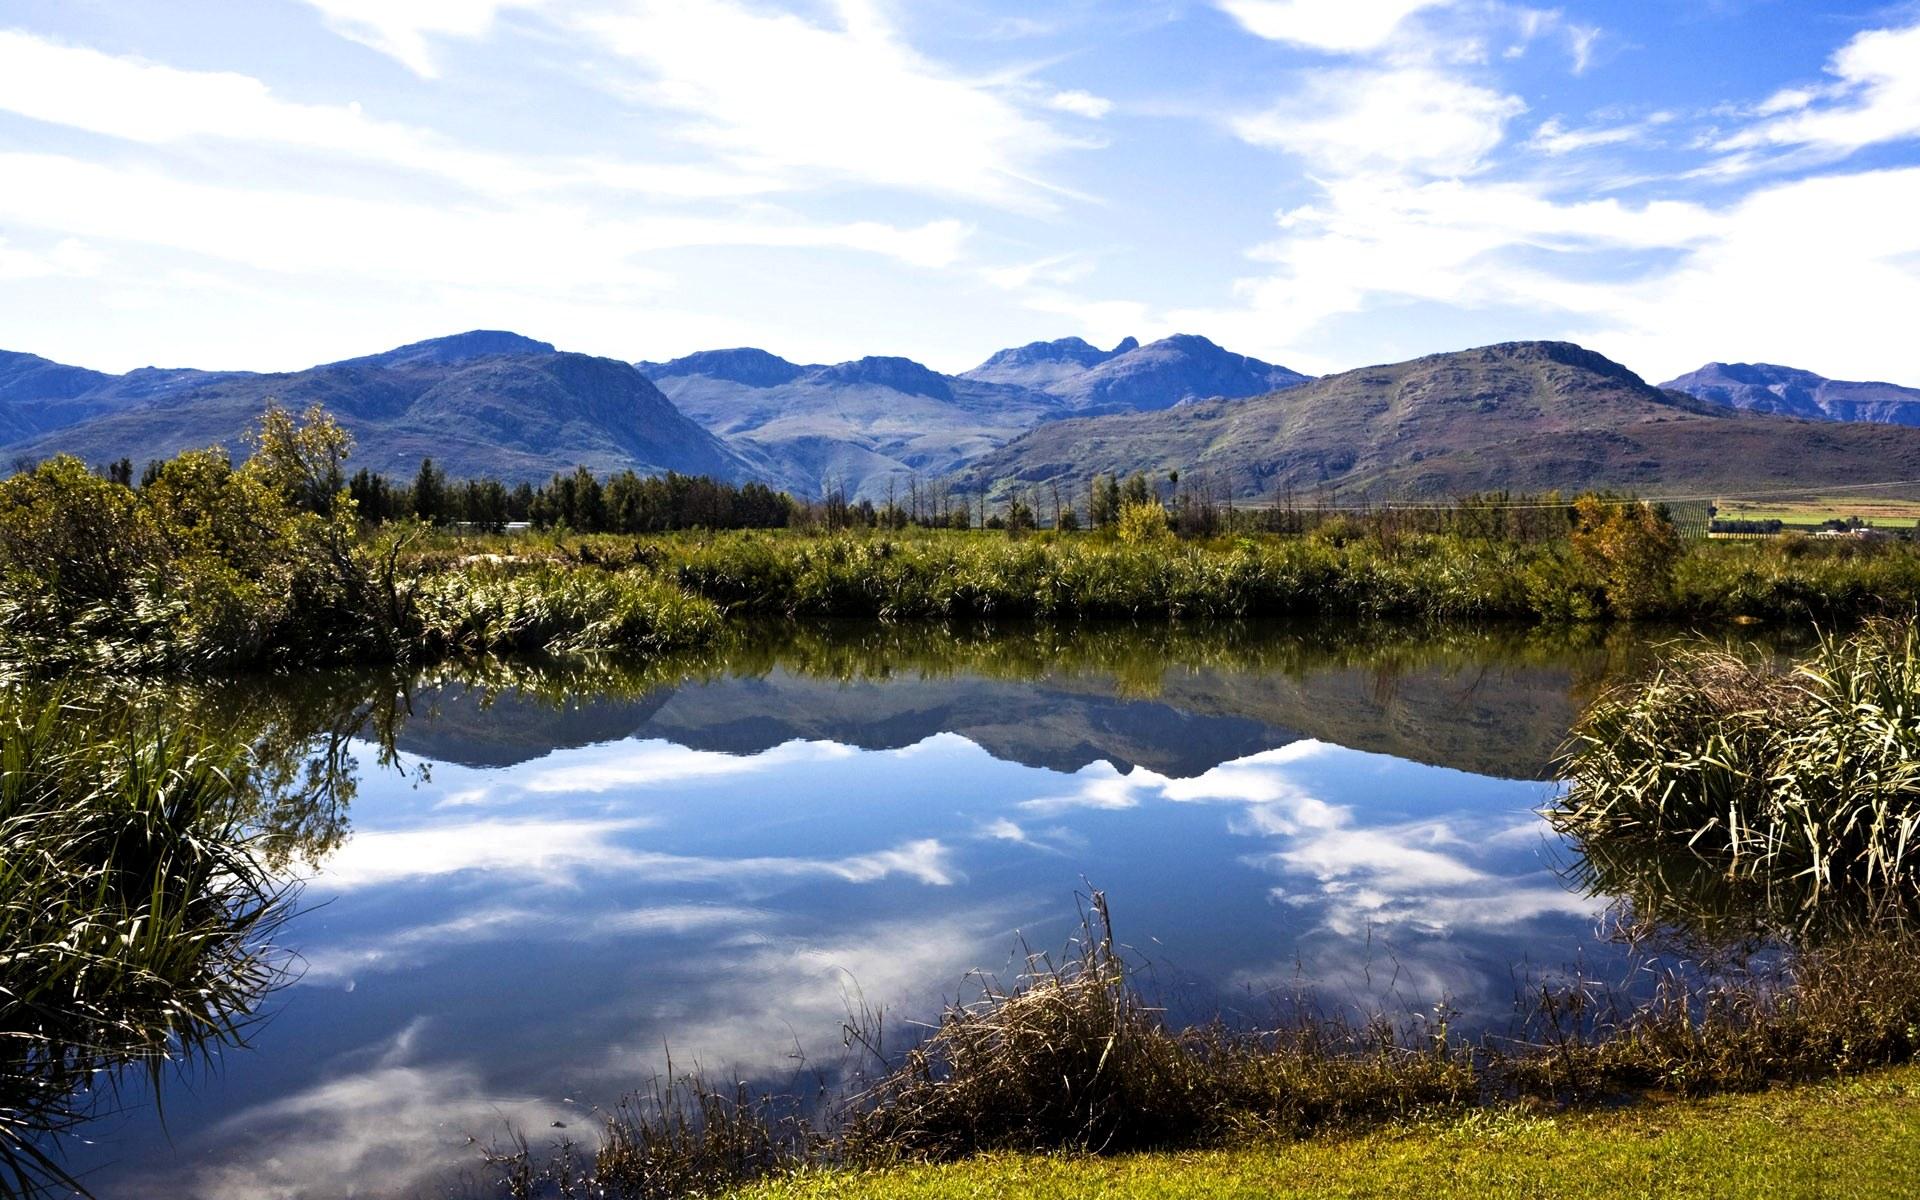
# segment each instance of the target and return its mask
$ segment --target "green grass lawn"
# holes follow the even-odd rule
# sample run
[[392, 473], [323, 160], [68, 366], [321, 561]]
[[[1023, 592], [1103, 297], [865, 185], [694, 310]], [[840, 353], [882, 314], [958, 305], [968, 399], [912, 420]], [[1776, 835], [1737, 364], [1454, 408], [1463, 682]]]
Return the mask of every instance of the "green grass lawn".
[[1015, 1155], [982, 1157], [955, 1164], [863, 1173], [826, 1172], [803, 1175], [740, 1193], [755, 1200], [859, 1200], [867, 1197], [984, 1200], [988, 1198], [1171, 1197], [1468, 1197], [1474, 1200], [1531, 1197], [1906, 1197], [1920, 1195], [1920, 1068], [1900, 1068], [1853, 1081], [1694, 1101], [1650, 1102], [1619, 1110], [1552, 1115], [1480, 1112], [1361, 1134], [1200, 1152], [1112, 1157]]

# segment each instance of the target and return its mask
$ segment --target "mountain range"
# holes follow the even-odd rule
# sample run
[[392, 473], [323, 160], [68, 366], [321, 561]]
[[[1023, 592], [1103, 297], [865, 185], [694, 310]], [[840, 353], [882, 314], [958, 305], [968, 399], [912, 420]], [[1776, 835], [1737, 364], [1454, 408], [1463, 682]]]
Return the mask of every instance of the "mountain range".
[[949, 377], [902, 357], [870, 357], [833, 365], [798, 365], [758, 349], [706, 351], [668, 362], [635, 364], [686, 414], [723, 438], [767, 477], [800, 495], [818, 495], [834, 487], [878, 501], [891, 489], [904, 492], [910, 478], [932, 480], [947, 477], [1029, 429], [1064, 417], [1097, 413], [1164, 409], [1206, 397], [1244, 398], [1299, 384], [1305, 375], [1222, 349], [1202, 336], [1178, 335], [1143, 346], [1131, 337], [1105, 352], [1076, 337], [1003, 350], [972, 370]]
[[1620, 364], [1568, 342], [1516, 342], [1349, 371], [1239, 402], [1206, 401], [1169, 410], [1058, 421], [1040, 426], [973, 464], [974, 480], [1003, 493], [1029, 485], [1082, 484], [1093, 473], [1205, 474], [1221, 494], [1266, 498], [1290, 491], [1390, 498], [1455, 495], [1486, 490], [1545, 491], [1601, 487], [1692, 490], [1861, 483], [1920, 477], [1920, 432], [1897, 426], [1810, 420], [1749, 411], [1651, 386]]
[[761, 479], [809, 497], [833, 488], [878, 501], [917, 478], [1007, 491], [1105, 472], [1208, 475], [1218, 490], [1249, 497], [1332, 490], [1384, 499], [1491, 489], [1721, 489], [1866, 483], [1920, 475], [1920, 389], [1830, 380], [1789, 367], [1714, 364], [1656, 388], [1619, 364], [1567, 342], [1513, 342], [1313, 378], [1186, 335], [1101, 349], [1075, 337], [1005, 349], [963, 373], [946, 375], [903, 357], [870, 357], [837, 364], [797, 364], [756, 348], [706, 351], [670, 361], [632, 363], [568, 352], [517, 334], [483, 329], [284, 374], [145, 367], [119, 376], [0, 351], [0, 452], [19, 463], [66, 451], [98, 464], [125, 456], [141, 460], [214, 444], [240, 450], [244, 432], [270, 398], [292, 408], [322, 403], [357, 436], [356, 464], [403, 479], [429, 454], [449, 475], [537, 479], [578, 466]]
[[1833, 380], [1805, 370], [1767, 364], [1732, 364], [1715, 362], [1661, 385], [1711, 402], [1745, 410], [1820, 419], [1920, 426], [1920, 390], [1888, 383]]
[[142, 369], [116, 376], [67, 367], [28, 355], [0, 356], [0, 435], [9, 439], [0, 451], [16, 461], [70, 453], [97, 464], [128, 455], [138, 461], [216, 445], [239, 452], [244, 434], [270, 398], [293, 410], [321, 403], [356, 437], [355, 464], [395, 477], [411, 477], [426, 456], [451, 475], [537, 480], [582, 464], [603, 473], [625, 468], [651, 473], [672, 469], [730, 479], [751, 478], [754, 468], [675, 406], [627, 362], [558, 351], [550, 344], [502, 331], [475, 331], [290, 373]]

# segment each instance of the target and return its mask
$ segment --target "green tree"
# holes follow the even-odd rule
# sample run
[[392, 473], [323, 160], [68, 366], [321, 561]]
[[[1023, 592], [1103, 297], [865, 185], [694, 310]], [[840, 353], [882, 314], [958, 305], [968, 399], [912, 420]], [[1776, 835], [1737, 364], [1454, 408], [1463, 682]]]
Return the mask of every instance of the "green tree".
[[353, 448], [353, 436], [319, 405], [310, 406], [298, 419], [270, 400], [256, 427], [246, 437], [253, 450], [244, 469], [304, 511], [330, 516], [346, 499], [345, 463]]
[[1684, 549], [1678, 534], [1665, 511], [1641, 501], [1618, 501], [1587, 494], [1575, 500], [1572, 544], [1576, 560], [1600, 582], [1609, 608], [1617, 615], [1631, 618], [1659, 612], [1671, 598], [1673, 571]]
[[411, 508], [414, 516], [423, 521], [435, 524], [443, 523], [447, 519], [448, 511], [445, 476], [434, 466], [430, 457], [424, 457], [411, 487]]
[[1089, 518], [1093, 527], [1102, 529], [1109, 528], [1117, 522], [1122, 503], [1121, 490], [1118, 479], [1112, 474], [1095, 475], [1090, 488]]

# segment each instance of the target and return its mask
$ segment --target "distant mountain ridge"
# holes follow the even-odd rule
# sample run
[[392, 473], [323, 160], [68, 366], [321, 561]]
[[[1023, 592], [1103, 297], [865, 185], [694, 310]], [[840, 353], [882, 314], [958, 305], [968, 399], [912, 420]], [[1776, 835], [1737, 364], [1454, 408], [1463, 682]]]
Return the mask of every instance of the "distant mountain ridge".
[[381, 353], [284, 373], [137, 370], [121, 376], [64, 367], [26, 355], [0, 355], [0, 451], [15, 459], [36, 459], [67, 452], [97, 464], [124, 456], [140, 461], [219, 444], [238, 452], [243, 435], [270, 399], [294, 410], [321, 403], [356, 436], [355, 464], [394, 476], [411, 475], [426, 456], [451, 475], [537, 480], [581, 464], [602, 473], [626, 469], [654, 473], [671, 470], [738, 480], [758, 471], [677, 409], [629, 363], [558, 351], [551, 344], [500, 331], [481, 330], [418, 342]]
[[1715, 362], [1661, 385], [1666, 388], [1681, 391], [1705, 401], [1747, 411], [1783, 414], [1807, 418], [1920, 426], [1920, 389], [1881, 382], [1833, 380], [1810, 371], [1769, 364], [1736, 364]]
[[818, 495], [831, 487], [876, 501], [905, 491], [910, 480], [949, 477], [1007, 441], [1050, 420], [1088, 413], [1165, 408], [1209, 397], [1245, 397], [1300, 383], [1306, 375], [1225, 350], [1201, 336], [1177, 335], [1144, 346], [1128, 337], [1106, 352], [1077, 337], [1037, 342], [1000, 351], [974, 369], [949, 377], [906, 358], [874, 356], [831, 365], [800, 365], [756, 348], [704, 351], [667, 362], [635, 363], [689, 416], [722, 437], [784, 486], [802, 495]]
[[1491, 489], [1572, 491], [1592, 487], [1707, 489], [1807, 483], [1840, 484], [1920, 477], [1920, 431], [1749, 413], [1650, 386], [1623, 365], [1570, 343], [1520, 341], [1344, 372], [1248, 400], [1195, 403], [1164, 411], [1116, 414], [1044, 424], [974, 465], [974, 478], [1004, 491], [1057, 481], [1081, 485], [1093, 473], [1206, 474], [1221, 491], [1244, 497], [1338, 493], [1349, 498], [1443, 497]]
[[428, 455], [452, 475], [534, 480], [577, 467], [756, 478], [811, 498], [838, 487], [851, 498], [904, 499], [911, 484], [1009, 490], [1056, 481], [1080, 485], [1095, 472], [1206, 475], [1237, 495], [1447, 496], [1475, 490], [1698, 489], [1857, 484], [1920, 476], [1920, 390], [1854, 383], [1763, 364], [1713, 364], [1660, 389], [1622, 365], [1569, 342], [1512, 342], [1310, 379], [1188, 334], [1102, 349], [1075, 337], [1014, 346], [955, 376], [902, 357], [874, 356], [833, 364], [799, 364], [757, 348], [705, 351], [668, 362], [634, 364], [576, 353], [506, 330], [474, 330], [297, 371], [269, 373], [148, 367], [117, 375], [0, 351], [0, 450], [15, 462], [70, 452], [98, 465], [126, 455], [137, 462], [215, 444], [235, 450], [269, 398], [294, 409], [322, 403], [357, 437], [354, 465], [404, 478]]
[[1128, 336], [1109, 351], [1102, 351], [1079, 337], [1034, 342], [997, 352], [979, 366], [962, 373], [962, 377], [985, 382], [1002, 383], [1042, 390], [1111, 359], [1139, 348], [1138, 339]]

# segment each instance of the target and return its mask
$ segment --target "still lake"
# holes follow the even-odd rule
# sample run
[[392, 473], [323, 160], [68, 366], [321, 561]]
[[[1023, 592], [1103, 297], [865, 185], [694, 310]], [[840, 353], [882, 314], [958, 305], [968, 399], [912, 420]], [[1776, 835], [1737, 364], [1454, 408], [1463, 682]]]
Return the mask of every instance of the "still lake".
[[1150, 988], [1179, 1020], [1272, 1021], [1282, 998], [1309, 989], [1323, 1007], [1414, 1014], [1444, 1003], [1481, 1030], [1507, 1027], [1526, 978], [1576, 968], [1604, 978], [1622, 960], [1605, 935], [1609, 897], [1589, 895], [1537, 811], [1555, 795], [1550, 760], [1577, 712], [1599, 689], [1646, 665], [1652, 634], [1450, 630], [1420, 634], [1302, 625], [990, 630], [856, 624], [773, 630], [744, 647], [644, 669], [402, 679], [349, 677], [209, 689], [200, 702], [233, 715], [285, 761], [300, 901], [274, 940], [290, 957], [291, 982], [265, 998], [248, 1047], [165, 1083], [161, 1110], [136, 1082], [68, 1145], [69, 1161], [99, 1197], [240, 1198], [439, 1194], [507, 1129], [593, 1141], [594, 1116], [667, 1063], [802, 1090], [812, 1066], [839, 1061], [849, 1005], [881, 1006], [897, 1031], [966, 992], [968, 972], [1017, 973], [1022, 947], [1059, 950], [1077, 933], [1076, 896], [1101, 888]]

